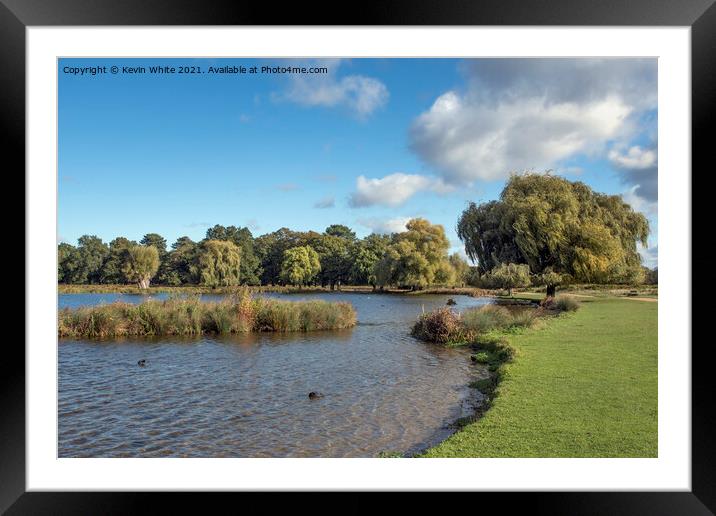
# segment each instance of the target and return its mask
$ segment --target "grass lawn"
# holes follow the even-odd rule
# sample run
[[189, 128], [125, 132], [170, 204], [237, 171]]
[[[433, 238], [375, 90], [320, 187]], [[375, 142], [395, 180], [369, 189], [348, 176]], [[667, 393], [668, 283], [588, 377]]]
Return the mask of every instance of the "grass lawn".
[[581, 310], [549, 320], [544, 327], [507, 337], [518, 353], [513, 361], [503, 366], [504, 376], [492, 406], [481, 419], [469, 424], [442, 443], [428, 450], [424, 455], [430, 457], [654, 457], [658, 455], [657, 422], [657, 303], [624, 299], [600, 298], [581, 299]]

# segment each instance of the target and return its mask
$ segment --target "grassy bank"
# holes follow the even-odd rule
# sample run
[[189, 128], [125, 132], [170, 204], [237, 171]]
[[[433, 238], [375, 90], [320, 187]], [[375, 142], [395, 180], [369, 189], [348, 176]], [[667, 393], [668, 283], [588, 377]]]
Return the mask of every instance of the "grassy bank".
[[[106, 293], [129, 294], [141, 294], [145, 295], [159, 293], [190, 294], [233, 294], [246, 290], [253, 293], [272, 292], [291, 294], [326, 292], [336, 292], [337, 290], [331, 291], [329, 287], [313, 286], [306, 286], [302, 287], [273, 285], [263, 286], [217, 287], [208, 287], [196, 285], [172, 286], [156, 285], [145, 289], [141, 289], [135, 285], [111, 284], [58, 284], [58, 294]], [[407, 289], [389, 288], [375, 290], [369, 285], [350, 285], [341, 287], [340, 292], [361, 293], [375, 293], [421, 295], [428, 294], [465, 295], [475, 297], [491, 295], [495, 292], [473, 287], [434, 287], [412, 291]]]
[[115, 284], [58, 284], [58, 294], [67, 294], [105, 293], [149, 295], [159, 293], [181, 294], [181, 295], [204, 294], [229, 295], [245, 291], [255, 293], [268, 292], [291, 293], [304, 293], [322, 291], [329, 291], [329, 289], [320, 287], [265, 286], [251, 286], [211, 287], [196, 285], [174, 286], [157, 285], [151, 286], [147, 289], [141, 289], [135, 285]]
[[356, 314], [351, 304], [342, 302], [330, 302], [318, 300], [304, 301], [288, 301], [252, 296], [245, 292], [218, 302], [201, 302], [198, 297], [177, 297], [162, 301], [150, 300], [140, 304], [116, 303], [73, 309], [67, 308], [59, 311], [58, 330], [59, 337], [76, 338], [107, 338], [129, 336], [196, 335], [211, 333], [219, 334], [257, 332], [298, 332], [343, 329], [355, 326]]
[[478, 420], [468, 424], [442, 443], [428, 450], [424, 455], [428, 457], [657, 457], [657, 304], [613, 298], [581, 299], [582, 306], [579, 311], [549, 319], [541, 327], [503, 335], [515, 354], [514, 359], [501, 364], [499, 383], [474, 386], [494, 390], [491, 406]]
[[[599, 284], [571, 284], [559, 288], [558, 292], [578, 295], [588, 297], [642, 297], [646, 296], [651, 297], [658, 297], [658, 285], [621, 285]], [[524, 289], [517, 289], [523, 292], [533, 292], [545, 294], [546, 289], [543, 287], [531, 287]]]

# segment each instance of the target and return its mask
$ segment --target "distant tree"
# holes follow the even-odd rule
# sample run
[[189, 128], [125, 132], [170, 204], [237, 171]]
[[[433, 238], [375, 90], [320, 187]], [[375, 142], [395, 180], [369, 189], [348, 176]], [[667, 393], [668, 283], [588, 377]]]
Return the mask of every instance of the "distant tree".
[[99, 237], [92, 235], [84, 235], [78, 239], [78, 248], [81, 266], [77, 272], [78, 282], [85, 283], [99, 283], [101, 280], [101, 271], [103, 263], [109, 253], [109, 248]]
[[310, 284], [321, 270], [320, 260], [317, 252], [309, 246], [300, 246], [287, 249], [284, 253], [284, 257], [280, 276], [283, 281], [288, 284], [301, 286]]
[[241, 249], [231, 241], [211, 240], [205, 240], [200, 244], [195, 268], [195, 272], [200, 284], [213, 287], [220, 286], [231, 286], [240, 284], [240, 273]]
[[512, 295], [512, 289], [518, 287], [525, 287], [530, 285], [530, 270], [528, 265], [524, 264], [518, 264], [510, 263], [508, 264], [502, 264], [494, 268], [490, 273], [493, 283], [500, 287], [507, 289], [511, 297]]
[[206, 240], [218, 240], [231, 241], [241, 249], [241, 283], [249, 285], [259, 285], [261, 282], [260, 278], [261, 272], [261, 262], [255, 250], [255, 242], [251, 231], [245, 227], [227, 226], [216, 225], [207, 231]]
[[658, 283], [658, 268], [656, 267], [653, 269], [647, 269], [648, 272], [645, 273], [646, 279], [645, 277], [645, 282], [650, 285], [657, 285]]
[[157, 272], [159, 267], [159, 253], [156, 247], [149, 245], [137, 245], [127, 248], [127, 258], [123, 265], [123, 272], [126, 279], [131, 282], [136, 282], [140, 288], [145, 289], [149, 287], [151, 280]]
[[260, 236], [255, 239], [255, 247], [256, 253], [261, 263], [261, 283], [265, 285], [272, 284], [279, 284], [281, 281], [281, 275], [284, 253], [288, 248], [304, 245], [303, 240], [303, 235], [286, 228], [282, 228], [277, 231]]
[[160, 283], [168, 285], [176, 286], [184, 284], [197, 283], [198, 279], [195, 274], [195, 265], [197, 261], [198, 245], [187, 236], [179, 237], [176, 242], [172, 244], [171, 249], [166, 258], [161, 264], [158, 274], [158, 279]]
[[[566, 274], [578, 281], [604, 283], [631, 277], [640, 269], [640, 257], [635, 245], [639, 242], [645, 245], [649, 230], [648, 221], [643, 215], [634, 211], [620, 196], [595, 193], [587, 185], [547, 174], [512, 175], [498, 200], [478, 206], [472, 202], [458, 220], [458, 235], [464, 243], [468, 256], [477, 261], [483, 273], [502, 263], [526, 263], [535, 274], [540, 274], [549, 267], [556, 273]], [[555, 294], [548, 286], [547, 296]]]
[[86, 273], [82, 266], [82, 262], [79, 250], [74, 245], [63, 242], [58, 245], [58, 283], [81, 283], [86, 282]]
[[350, 277], [352, 263], [351, 256], [352, 241], [346, 238], [327, 234], [321, 236], [312, 246], [318, 254], [321, 266], [319, 280], [322, 285], [330, 285], [332, 291], [337, 286], [340, 291], [341, 284], [347, 282]]
[[433, 283], [437, 285], [451, 286], [456, 284], [457, 278], [457, 274], [449, 259], [445, 260], [440, 260], [435, 269], [435, 273]]
[[467, 261], [462, 258], [459, 253], [454, 253], [449, 256], [449, 262], [452, 267], [454, 271], [455, 278], [454, 280], [459, 286], [463, 286], [468, 283], [468, 279], [470, 272], [470, 266]]
[[409, 221], [406, 225], [407, 231], [393, 234], [391, 244], [383, 257], [376, 266], [376, 277], [381, 287], [387, 283], [400, 286], [409, 286], [413, 290], [433, 284], [444, 278], [448, 256], [449, 242], [441, 225], [434, 225], [425, 219], [417, 218]]
[[343, 238], [351, 241], [356, 239], [356, 234], [348, 226], [338, 224], [334, 224], [327, 227], [324, 233], [327, 235]]
[[363, 285], [369, 284], [375, 289], [377, 283], [376, 268], [379, 261], [385, 254], [391, 241], [390, 236], [377, 234], [371, 234], [353, 246], [351, 253], [351, 280], [354, 284]]
[[125, 278], [123, 271], [123, 267], [128, 258], [128, 249], [138, 244], [124, 237], [117, 237], [110, 242], [109, 247], [109, 252], [102, 266], [100, 277], [101, 283], [114, 284], [118, 284], [124, 282]]
[[468, 285], [482, 288], [486, 288], [482, 284], [480, 270], [478, 266], [470, 266], [466, 278], [466, 282]]
[[163, 260], [167, 253], [167, 241], [160, 235], [156, 233], [148, 233], [143, 236], [139, 243], [145, 246], [154, 246], [158, 251], [160, 260]]

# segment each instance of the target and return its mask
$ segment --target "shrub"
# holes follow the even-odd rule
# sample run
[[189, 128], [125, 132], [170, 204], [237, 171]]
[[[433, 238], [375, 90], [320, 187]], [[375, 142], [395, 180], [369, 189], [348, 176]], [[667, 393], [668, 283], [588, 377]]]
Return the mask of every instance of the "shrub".
[[566, 295], [560, 295], [555, 298], [554, 302], [554, 306], [557, 310], [562, 311], [566, 311], [570, 312], [575, 311], [579, 309], [581, 305], [579, 301], [575, 297]]
[[496, 305], [485, 305], [478, 308], [468, 310], [463, 314], [462, 323], [467, 332], [484, 333], [494, 329], [500, 329], [508, 327], [512, 321], [512, 317], [510, 312], [507, 308]]
[[460, 316], [448, 308], [442, 308], [423, 314], [422, 314], [411, 330], [412, 335], [422, 340], [439, 343], [445, 343], [456, 338], [459, 332], [460, 326]]
[[520, 308], [511, 310], [503, 306], [495, 305], [486, 305], [465, 311], [461, 316], [447, 308], [442, 308], [421, 316], [410, 331], [412, 335], [422, 340], [439, 343], [454, 342], [466, 342], [477, 341], [481, 335], [484, 335], [494, 330], [508, 330], [514, 328], [534, 326], [540, 316], [539, 311], [529, 308]]
[[511, 314], [512, 318], [511, 327], [522, 327], [529, 328], [534, 326], [538, 319], [539, 315], [538, 311], [531, 308], [526, 309], [514, 310]]

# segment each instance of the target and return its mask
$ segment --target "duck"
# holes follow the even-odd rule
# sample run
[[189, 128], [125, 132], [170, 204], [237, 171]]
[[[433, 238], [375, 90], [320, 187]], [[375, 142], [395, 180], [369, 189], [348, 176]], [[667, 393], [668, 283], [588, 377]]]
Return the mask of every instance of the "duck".
[[324, 397], [323, 393], [312, 391], [308, 394], [308, 398], [312, 400], [317, 399]]
[[137, 362], [137, 364], [138, 366], [143, 367], [145, 366], [147, 362], [146, 359], [142, 359]]

